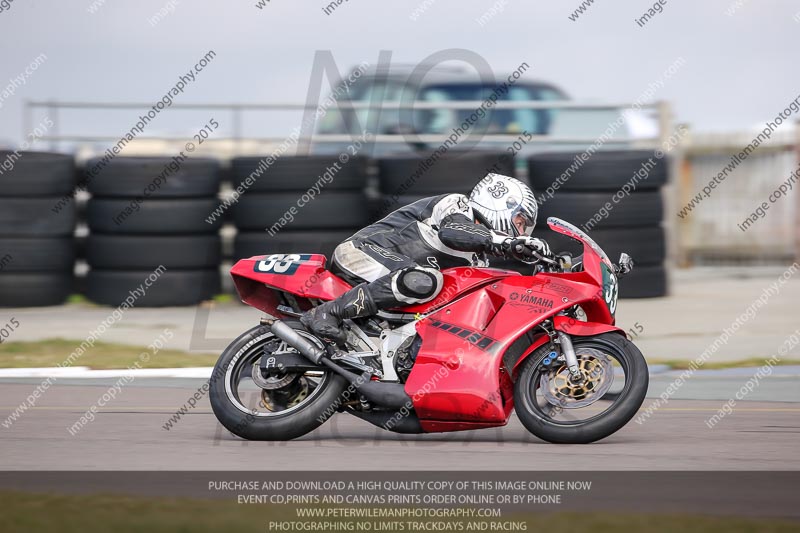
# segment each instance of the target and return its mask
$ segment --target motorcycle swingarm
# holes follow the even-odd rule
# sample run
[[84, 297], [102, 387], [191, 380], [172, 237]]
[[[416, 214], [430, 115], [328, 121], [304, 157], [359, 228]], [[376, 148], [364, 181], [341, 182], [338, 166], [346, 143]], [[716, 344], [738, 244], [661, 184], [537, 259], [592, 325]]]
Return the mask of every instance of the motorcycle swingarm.
[[266, 353], [261, 357], [259, 365], [263, 375], [279, 372], [292, 373], [297, 373], [318, 370], [323, 370], [323, 368], [315, 365], [302, 355], [295, 352], [285, 352], [283, 353], [270, 354]]
[[[310, 371], [325, 371], [325, 367], [315, 365], [301, 354], [294, 352], [270, 353], [265, 352], [261, 357], [259, 365], [263, 376], [276, 373], [300, 373]], [[355, 369], [361, 372], [367, 372], [382, 377], [382, 373], [367, 365], [360, 362], [356, 356], [373, 356], [378, 355], [377, 352], [357, 352], [355, 353], [338, 355], [331, 357], [333, 361]]]

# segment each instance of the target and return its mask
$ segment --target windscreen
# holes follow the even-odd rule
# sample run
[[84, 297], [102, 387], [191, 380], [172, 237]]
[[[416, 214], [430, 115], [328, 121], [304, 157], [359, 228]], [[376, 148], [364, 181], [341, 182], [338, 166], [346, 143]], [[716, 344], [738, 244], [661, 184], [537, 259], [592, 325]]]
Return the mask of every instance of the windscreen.
[[548, 224], [553, 230], [584, 242], [592, 248], [604, 262], [610, 265], [611, 263], [607, 255], [591, 237], [579, 228], [570, 223], [555, 217], [550, 217], [546, 220]]

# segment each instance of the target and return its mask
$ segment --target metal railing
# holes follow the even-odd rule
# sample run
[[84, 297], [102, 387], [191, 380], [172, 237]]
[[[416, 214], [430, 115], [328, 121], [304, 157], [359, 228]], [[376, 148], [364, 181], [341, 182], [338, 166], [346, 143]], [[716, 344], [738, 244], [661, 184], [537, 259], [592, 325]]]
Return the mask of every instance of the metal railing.
[[[45, 110], [54, 124], [48, 133], [38, 138], [36, 142], [49, 143], [52, 150], [64, 149], [64, 144], [90, 144], [119, 141], [119, 136], [95, 134], [64, 133], [61, 111], [69, 109], [90, 111], [111, 110], [146, 110], [152, 108], [152, 103], [138, 102], [34, 101], [26, 101], [23, 118], [23, 136], [27, 136], [34, 123], [34, 115], [37, 110]], [[229, 114], [230, 134], [206, 139], [211, 144], [231, 143], [235, 146], [246, 142], [267, 143], [281, 143], [287, 136], [244, 135], [243, 127], [245, 115], [260, 112], [314, 112], [320, 106], [298, 103], [174, 103], [167, 109], [223, 112]], [[491, 110], [554, 110], [615, 111], [621, 113], [627, 109], [648, 110], [656, 112], [659, 135], [649, 138], [617, 136], [610, 142], [617, 144], [650, 142], [655, 145], [668, 136], [671, 130], [671, 118], [669, 105], [662, 101], [639, 105], [631, 103], [593, 103], [574, 101], [499, 101], [491, 105]], [[335, 108], [348, 111], [365, 110], [434, 110], [473, 111], [485, 105], [485, 101], [409, 102], [363, 102], [337, 101]], [[410, 136], [418, 143], [439, 143], [447, 139], [448, 134], [425, 133], [421, 134], [384, 133], [373, 136], [376, 143], [388, 143], [407, 142]], [[315, 130], [315, 123], [301, 129], [300, 144], [311, 142], [348, 142], [352, 140], [352, 135], [337, 133], [320, 133]], [[597, 136], [579, 136], [535, 135], [528, 142], [535, 143], [589, 145], [597, 141]], [[136, 141], [154, 141], [177, 142], [189, 140], [185, 135], [136, 135]], [[481, 133], [485, 139], [500, 143], [516, 141], [518, 134]]]

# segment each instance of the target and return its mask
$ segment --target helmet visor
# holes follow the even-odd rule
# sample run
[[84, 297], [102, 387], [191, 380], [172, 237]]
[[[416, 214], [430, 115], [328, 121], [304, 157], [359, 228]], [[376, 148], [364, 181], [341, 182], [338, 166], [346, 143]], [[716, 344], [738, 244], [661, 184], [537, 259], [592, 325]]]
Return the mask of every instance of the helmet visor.
[[531, 236], [533, 230], [536, 222], [535, 218], [523, 208], [519, 208], [512, 216], [512, 227], [518, 236], [524, 235]]

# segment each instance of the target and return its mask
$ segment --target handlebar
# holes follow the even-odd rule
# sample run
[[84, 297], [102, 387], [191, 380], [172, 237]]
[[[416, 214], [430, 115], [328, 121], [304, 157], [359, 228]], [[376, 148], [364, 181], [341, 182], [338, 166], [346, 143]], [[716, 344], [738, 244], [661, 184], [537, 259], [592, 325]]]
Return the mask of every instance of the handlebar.
[[[514, 251], [520, 256], [520, 260], [529, 264], [544, 263], [552, 265], [560, 265], [557, 259], [539, 254], [535, 249], [519, 244], [515, 246]], [[534, 260], [530, 261], [527, 261], [529, 258]]]

